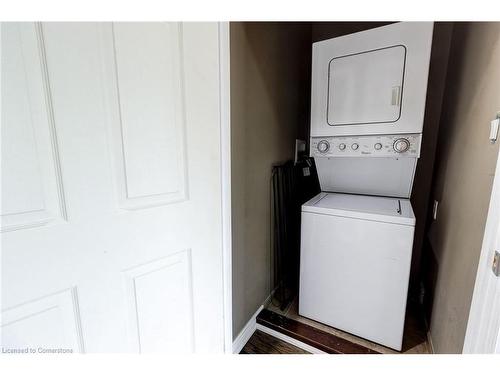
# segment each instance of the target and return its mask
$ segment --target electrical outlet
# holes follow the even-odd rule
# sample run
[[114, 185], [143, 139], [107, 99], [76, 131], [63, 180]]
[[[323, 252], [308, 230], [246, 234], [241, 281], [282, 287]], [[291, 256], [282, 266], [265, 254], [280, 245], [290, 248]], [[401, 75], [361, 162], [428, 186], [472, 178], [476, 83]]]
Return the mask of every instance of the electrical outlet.
[[434, 199], [433, 210], [433, 220], [437, 220], [437, 216], [438, 208], [439, 201], [435, 200]]

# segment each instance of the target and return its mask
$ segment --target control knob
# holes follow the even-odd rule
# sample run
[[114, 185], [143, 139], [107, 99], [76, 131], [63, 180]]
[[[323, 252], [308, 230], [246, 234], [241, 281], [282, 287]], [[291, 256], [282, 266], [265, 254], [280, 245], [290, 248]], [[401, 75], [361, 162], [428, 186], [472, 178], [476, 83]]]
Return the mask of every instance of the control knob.
[[320, 153], [325, 153], [329, 150], [330, 146], [329, 142], [325, 140], [323, 140], [319, 142], [318, 141], [317, 148]]
[[394, 150], [398, 153], [403, 153], [407, 151], [410, 147], [410, 143], [407, 139], [403, 138], [399, 138], [394, 141], [393, 146]]

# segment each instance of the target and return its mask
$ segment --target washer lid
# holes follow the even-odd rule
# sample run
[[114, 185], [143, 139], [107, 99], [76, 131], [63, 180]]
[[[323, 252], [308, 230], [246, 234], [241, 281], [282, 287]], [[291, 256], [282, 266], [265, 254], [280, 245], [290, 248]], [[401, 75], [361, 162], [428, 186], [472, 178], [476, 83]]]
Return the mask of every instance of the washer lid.
[[363, 219], [390, 223], [394, 223], [415, 226], [415, 217], [409, 200], [405, 199], [360, 195], [333, 193], [321, 193], [302, 205], [302, 211], [339, 216]]

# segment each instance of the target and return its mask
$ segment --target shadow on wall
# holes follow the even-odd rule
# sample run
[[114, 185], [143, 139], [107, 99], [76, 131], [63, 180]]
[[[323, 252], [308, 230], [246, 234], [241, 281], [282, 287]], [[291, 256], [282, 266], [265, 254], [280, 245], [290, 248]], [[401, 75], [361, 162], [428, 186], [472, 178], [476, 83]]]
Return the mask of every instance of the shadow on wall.
[[422, 261], [425, 243], [425, 235], [432, 212], [432, 204], [429, 208], [432, 186], [432, 177], [434, 172], [435, 160], [441, 115], [442, 113], [446, 81], [453, 28], [453, 23], [439, 22], [434, 24], [433, 41], [426, 99], [426, 105], [423, 130], [423, 138], [421, 146], [421, 153], [415, 174], [414, 183], [411, 199], [412, 206], [417, 219], [415, 231], [410, 280], [410, 298], [416, 299], [420, 292], [420, 283], [426, 276], [422, 271]]

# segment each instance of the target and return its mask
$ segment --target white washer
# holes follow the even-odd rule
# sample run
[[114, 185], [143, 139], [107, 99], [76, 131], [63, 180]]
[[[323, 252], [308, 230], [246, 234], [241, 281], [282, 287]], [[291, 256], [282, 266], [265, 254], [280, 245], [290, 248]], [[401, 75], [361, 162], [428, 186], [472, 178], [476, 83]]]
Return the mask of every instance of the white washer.
[[301, 262], [300, 275], [299, 314], [320, 322], [401, 351], [415, 221], [414, 214], [408, 199], [392, 198], [334, 193], [321, 193], [303, 205], [302, 210]]

